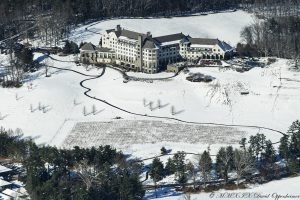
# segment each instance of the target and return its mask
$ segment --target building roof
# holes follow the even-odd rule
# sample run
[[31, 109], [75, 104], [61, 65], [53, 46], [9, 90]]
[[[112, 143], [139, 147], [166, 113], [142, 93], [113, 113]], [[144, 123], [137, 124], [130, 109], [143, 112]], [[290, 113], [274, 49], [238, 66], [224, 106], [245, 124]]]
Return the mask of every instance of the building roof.
[[9, 186], [7, 185], [11, 185], [13, 184], [4, 180], [0, 179], [0, 187]]
[[144, 43], [143, 48], [147, 48], [152, 49], [157, 48], [157, 47], [154, 41], [149, 39], [146, 39]]
[[115, 31], [115, 29], [110, 29], [106, 30], [107, 34], [108, 33]]
[[109, 48], [101, 47], [96, 47], [96, 49], [95, 47], [96, 51], [101, 52], [113, 52], [113, 50]]
[[3, 200], [13, 200], [13, 198], [9, 196], [2, 193], [0, 193], [0, 199]]
[[84, 51], [95, 51], [96, 49], [95, 45], [94, 45], [91, 43], [87, 43], [83, 45], [80, 49]]
[[153, 38], [153, 39], [159, 43], [162, 43], [174, 41], [181, 40], [186, 37], [183, 33], [176, 33], [178, 34], [174, 34], [162, 36]]
[[148, 37], [146, 35], [146, 34], [136, 32], [124, 29], [116, 31], [115, 32], [117, 36], [118, 37], [122, 36], [126, 37], [130, 39], [138, 40], [138, 36], [140, 35], [144, 38]]
[[3, 173], [8, 172], [13, 170], [11, 169], [10, 169], [4, 166], [0, 165], [0, 174]]
[[220, 41], [219, 44], [220, 48], [224, 51], [226, 52], [227, 51], [231, 51], [235, 49], [230, 45], [227, 43], [223, 41]]
[[2, 191], [2, 193], [9, 196], [15, 198], [13, 199], [18, 199], [22, 198], [22, 199], [26, 197], [26, 195], [20, 193], [10, 189], [4, 189], [6, 190]]
[[192, 44], [208, 45], [215, 45], [219, 43], [219, 40], [217, 39], [201, 38], [189, 38], [189, 40], [191, 43]]

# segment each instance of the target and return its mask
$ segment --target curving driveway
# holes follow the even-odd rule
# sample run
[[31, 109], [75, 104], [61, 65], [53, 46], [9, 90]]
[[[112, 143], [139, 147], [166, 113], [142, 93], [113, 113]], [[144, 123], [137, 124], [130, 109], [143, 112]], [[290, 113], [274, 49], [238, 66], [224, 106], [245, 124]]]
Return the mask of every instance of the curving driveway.
[[[152, 115], [143, 114], [131, 111], [113, 104], [103, 99], [93, 96], [92, 96], [88, 93], [90, 93], [92, 89], [84, 85], [85, 82], [95, 79], [99, 78], [105, 74], [105, 70], [106, 68], [107, 67], [126, 75], [127, 74], [123, 71], [114, 67], [110, 66], [107, 66], [103, 68], [103, 70], [101, 74], [97, 76], [95, 76], [84, 74], [75, 70], [54, 67], [52, 67], [57, 69], [69, 71], [80, 74], [84, 76], [88, 76], [90, 78], [85, 79], [80, 82], [80, 86], [87, 90], [84, 93], [85, 96], [89, 98], [94, 100], [99, 101], [109, 106], [121, 111], [132, 115], [145, 117], [155, 119], [164, 119], [171, 120], [184, 123], [199, 125], [207, 125], [218, 126], [231, 127], [250, 128], [254, 128], [266, 130], [281, 134], [282, 135], [286, 135], [285, 133], [279, 130], [274, 129], [267, 127], [253, 125], [235, 124], [215, 123], [211, 122], [211, 123], [204, 122], [206, 123], [201, 122], [189, 121], [184, 120], [173, 117], [168, 117]], [[75, 62], [73, 61], [62, 61], [49, 56], [49, 58], [60, 62]], [[278, 143], [280, 142], [276, 142], [274, 144]]]

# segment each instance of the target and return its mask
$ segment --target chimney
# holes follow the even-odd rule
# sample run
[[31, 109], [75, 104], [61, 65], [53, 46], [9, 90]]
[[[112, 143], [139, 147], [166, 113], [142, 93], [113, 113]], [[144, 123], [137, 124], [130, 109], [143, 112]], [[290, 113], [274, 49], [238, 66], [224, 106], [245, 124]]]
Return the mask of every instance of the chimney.
[[121, 26], [119, 25], [117, 25], [115, 29], [115, 31], [120, 31], [121, 30]]

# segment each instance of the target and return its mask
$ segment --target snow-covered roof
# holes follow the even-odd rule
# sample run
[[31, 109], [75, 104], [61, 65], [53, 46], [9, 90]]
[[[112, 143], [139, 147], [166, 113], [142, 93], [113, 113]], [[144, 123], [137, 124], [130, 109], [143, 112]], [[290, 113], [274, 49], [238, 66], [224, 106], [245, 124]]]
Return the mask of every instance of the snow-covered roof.
[[176, 34], [172, 34], [158, 37], [152, 38], [156, 41], [161, 44], [165, 43], [177, 41], [175, 42], [179, 43], [179, 41], [186, 37], [183, 33], [178, 33]]
[[0, 187], [11, 185], [13, 184], [4, 180], [0, 179]]
[[8, 172], [13, 170], [11, 169], [10, 169], [4, 166], [0, 165], [0, 174], [3, 173]]
[[215, 45], [207, 45], [195, 44], [191, 44], [190, 47], [193, 48], [211, 48]]
[[144, 44], [143, 47], [143, 48], [148, 49], [158, 49], [158, 48], [157, 44], [153, 41], [148, 39], [146, 39]]
[[0, 193], [0, 199], [3, 200], [12, 200], [12, 197], [9, 196], [2, 193]]
[[94, 45], [91, 43], [87, 43], [83, 45], [80, 49], [80, 50], [85, 51], [95, 51], [96, 48], [95, 45]]
[[174, 41], [170, 41], [161, 43], [161, 46], [166, 46], [175, 44], [179, 44], [180, 40], [176, 40]]
[[136, 39], [132, 39], [125, 36], [120, 36], [119, 39], [121, 40], [125, 40], [129, 42], [135, 43], [137, 40]]
[[228, 51], [232, 51], [234, 48], [227, 43], [223, 41], [219, 41], [219, 43], [218, 44], [221, 49], [226, 52]]
[[9, 196], [14, 198], [15, 199], [19, 199], [21, 197], [25, 197], [26, 195], [20, 193], [12, 190], [10, 189], [4, 189], [6, 190], [2, 191], [2, 193]]

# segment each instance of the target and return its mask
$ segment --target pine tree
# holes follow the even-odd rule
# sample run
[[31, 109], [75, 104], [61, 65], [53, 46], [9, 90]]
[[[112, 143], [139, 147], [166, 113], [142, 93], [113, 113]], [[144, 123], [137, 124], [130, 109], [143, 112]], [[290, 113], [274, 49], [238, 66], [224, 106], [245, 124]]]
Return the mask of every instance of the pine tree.
[[178, 152], [173, 156], [173, 160], [175, 167], [175, 177], [179, 178], [184, 176], [185, 172], [185, 157], [186, 155], [182, 152]]
[[246, 149], [246, 143], [247, 139], [246, 138], [242, 138], [240, 142], [239, 143], [242, 149], [243, 148], [245, 151]]
[[289, 145], [289, 137], [288, 135], [284, 135], [280, 140], [279, 151], [280, 156], [286, 160], [288, 160], [290, 158]]
[[168, 152], [166, 148], [164, 147], [162, 147], [160, 151], [161, 151], [161, 155], [166, 155]]
[[169, 157], [165, 167], [165, 175], [168, 176], [174, 174], [176, 171], [176, 167], [174, 162], [173, 159], [170, 158]]
[[[150, 176], [153, 180], [155, 184], [155, 193], [157, 188], [157, 182], [163, 179], [164, 173], [164, 168], [163, 164], [160, 160], [159, 158], [155, 158], [152, 162], [151, 166], [150, 167], [149, 174]], [[156, 193], [156, 197], [157, 197], [157, 193]]]
[[300, 121], [298, 120], [293, 122], [288, 131], [288, 134], [290, 134], [290, 146], [289, 146], [291, 157], [294, 159], [298, 159], [296, 158], [300, 157]]
[[212, 160], [208, 152], [206, 151], [204, 151], [200, 158], [199, 164], [204, 184], [204, 187], [206, 187], [206, 183], [209, 179], [210, 177], [210, 173], [212, 169]]
[[262, 155], [262, 157], [264, 160], [265, 161], [269, 163], [273, 163], [275, 160], [276, 156], [276, 152], [272, 143], [270, 140], [267, 140], [266, 142], [265, 149]]
[[266, 146], [264, 151], [263, 151], [261, 156], [262, 156], [259, 170], [260, 170], [261, 175], [265, 177], [265, 178], [270, 180], [271, 179], [275, 176], [275, 172], [276, 168], [274, 163], [276, 158], [276, 152], [271, 141], [269, 140], [266, 141]]

